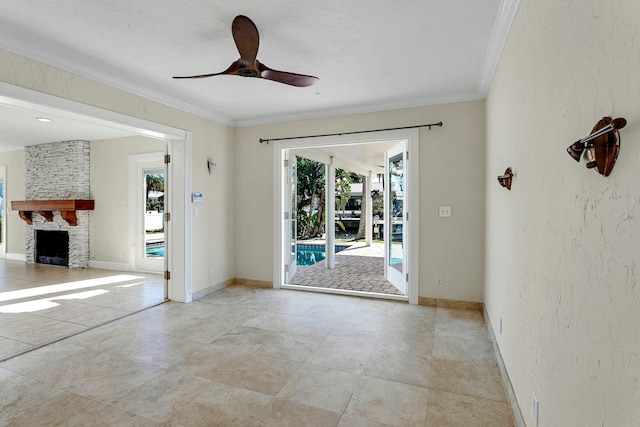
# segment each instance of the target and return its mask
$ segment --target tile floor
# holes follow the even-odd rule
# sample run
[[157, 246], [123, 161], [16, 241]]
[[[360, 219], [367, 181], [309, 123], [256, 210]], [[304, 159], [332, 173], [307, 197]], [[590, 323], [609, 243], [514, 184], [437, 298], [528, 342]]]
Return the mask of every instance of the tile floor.
[[36, 264], [0, 259], [0, 360], [63, 338], [162, 302], [164, 298], [164, 282], [161, 275], [144, 274], [96, 269], [70, 269], [65, 267]]
[[231, 286], [189, 304], [165, 303], [0, 363], [0, 426], [72, 425], [167, 426], [440, 426], [513, 426], [513, 416], [506, 398], [481, 312], [414, 306], [401, 302], [305, 292]]
[[334, 269], [326, 269], [324, 260], [311, 266], [298, 266], [297, 271], [289, 284], [293, 285], [316, 287], [395, 295], [403, 295], [398, 289], [384, 278], [384, 244], [375, 243], [368, 247], [361, 243], [356, 243], [349, 248], [337, 253], [335, 257], [336, 264]]

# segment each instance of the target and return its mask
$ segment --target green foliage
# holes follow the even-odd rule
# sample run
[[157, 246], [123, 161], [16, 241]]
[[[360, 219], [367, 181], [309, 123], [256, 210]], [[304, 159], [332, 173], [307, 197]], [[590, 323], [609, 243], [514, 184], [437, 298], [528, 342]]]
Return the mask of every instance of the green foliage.
[[384, 202], [382, 197], [378, 197], [373, 199], [372, 208], [372, 216], [374, 217], [377, 215], [381, 220], [384, 216]]
[[164, 212], [164, 195], [158, 197], [157, 201], [150, 200], [149, 195], [152, 192], [159, 192], [164, 193], [165, 187], [165, 182], [163, 174], [149, 174], [145, 176], [146, 184], [146, 210], [151, 211]]
[[[336, 169], [335, 176], [336, 183], [335, 185], [336, 199], [336, 209], [339, 213], [344, 210], [351, 195], [351, 191], [352, 175], [359, 176], [342, 169]], [[339, 214], [341, 219], [343, 217]]]
[[301, 157], [296, 157], [297, 178], [296, 211], [297, 225], [297, 238], [301, 239], [305, 239], [321, 235], [324, 231], [325, 184], [325, 168], [323, 164]]

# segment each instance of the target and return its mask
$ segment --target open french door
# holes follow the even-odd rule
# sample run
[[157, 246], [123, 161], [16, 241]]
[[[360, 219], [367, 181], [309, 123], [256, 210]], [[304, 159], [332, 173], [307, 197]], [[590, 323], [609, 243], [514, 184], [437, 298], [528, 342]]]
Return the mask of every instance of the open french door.
[[385, 268], [385, 278], [395, 286], [402, 294], [407, 295], [407, 246], [406, 242], [407, 222], [407, 205], [408, 197], [406, 177], [408, 177], [407, 166], [406, 143], [402, 142], [385, 153], [384, 207], [385, 205], [384, 224]]
[[285, 178], [284, 183], [285, 187], [284, 212], [284, 219], [283, 230], [285, 230], [286, 240], [284, 257], [286, 264], [285, 279], [285, 283], [289, 283], [295, 274], [297, 267], [297, 157], [289, 152], [287, 152], [284, 166], [285, 170]]

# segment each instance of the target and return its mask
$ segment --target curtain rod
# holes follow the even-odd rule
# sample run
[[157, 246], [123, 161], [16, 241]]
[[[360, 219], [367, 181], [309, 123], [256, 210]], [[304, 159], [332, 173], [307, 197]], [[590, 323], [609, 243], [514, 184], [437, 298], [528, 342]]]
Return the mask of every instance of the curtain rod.
[[417, 125], [400, 127], [381, 129], [370, 130], [356, 131], [337, 133], [302, 136], [291, 137], [275, 138], [266, 139], [260, 138], [259, 142], [261, 143], [266, 142], [267, 144], [271, 141], [290, 140], [297, 139], [312, 138], [321, 137], [338, 136], [356, 134], [376, 132], [396, 130], [409, 129], [415, 128], [428, 127], [430, 131], [432, 126], [443, 127], [443, 122], [441, 121], [436, 123]]

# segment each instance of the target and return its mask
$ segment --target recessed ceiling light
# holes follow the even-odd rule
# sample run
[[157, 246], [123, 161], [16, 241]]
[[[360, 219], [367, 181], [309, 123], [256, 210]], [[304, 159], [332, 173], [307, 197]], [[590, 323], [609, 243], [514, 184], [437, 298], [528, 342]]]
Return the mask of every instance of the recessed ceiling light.
[[43, 122], [52, 122], [53, 120], [49, 118], [43, 117], [37, 117], [36, 120]]

